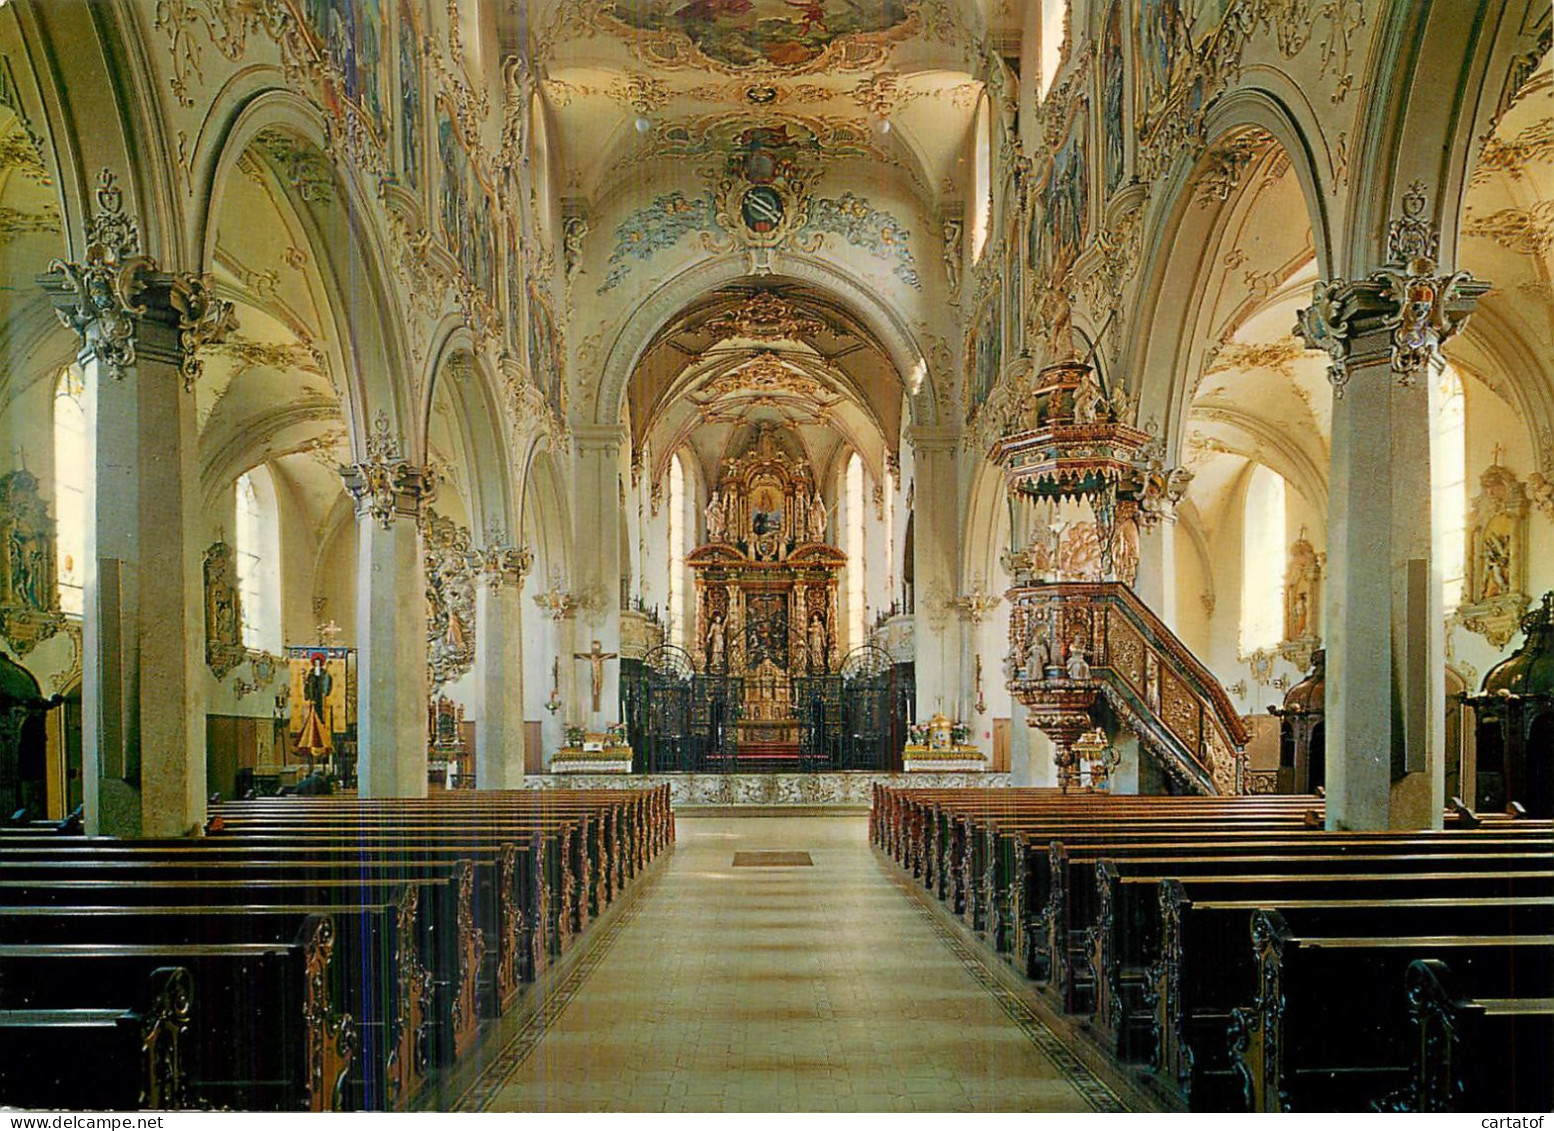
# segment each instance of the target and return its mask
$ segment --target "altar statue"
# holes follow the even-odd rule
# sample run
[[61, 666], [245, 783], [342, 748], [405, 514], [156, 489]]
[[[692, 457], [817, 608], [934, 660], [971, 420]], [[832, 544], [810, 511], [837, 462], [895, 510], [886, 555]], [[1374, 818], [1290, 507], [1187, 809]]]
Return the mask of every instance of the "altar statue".
[[809, 504], [808, 511], [807, 537], [810, 542], [819, 543], [824, 541], [827, 518], [827, 510], [817, 486], [814, 490]]
[[718, 490], [714, 490], [704, 511], [707, 530], [707, 541], [712, 542], [722, 542], [726, 540], [726, 524], [725, 505], [722, 493]]
[[826, 632], [823, 617], [818, 613], [813, 613], [810, 618], [808, 629], [808, 657], [811, 674], [823, 674], [826, 670], [827, 651], [826, 646]]

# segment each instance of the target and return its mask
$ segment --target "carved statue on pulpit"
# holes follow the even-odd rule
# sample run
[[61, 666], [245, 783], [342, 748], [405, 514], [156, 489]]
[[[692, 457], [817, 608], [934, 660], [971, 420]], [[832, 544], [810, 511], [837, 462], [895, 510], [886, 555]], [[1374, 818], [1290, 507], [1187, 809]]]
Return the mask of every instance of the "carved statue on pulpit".
[[1080, 640], [1076, 639], [1071, 643], [1066, 666], [1066, 674], [1069, 679], [1078, 682], [1087, 681], [1090, 677], [1090, 667], [1086, 659], [1087, 651], [1084, 645]]
[[1047, 669], [1052, 663], [1052, 653], [1048, 626], [1043, 622], [1037, 622], [1031, 628], [1026, 647], [1024, 662], [1027, 679], [1041, 679]]
[[1074, 420], [1076, 424], [1096, 424], [1099, 409], [1105, 402], [1106, 398], [1100, 387], [1094, 371], [1087, 369], [1073, 395], [1074, 411]]

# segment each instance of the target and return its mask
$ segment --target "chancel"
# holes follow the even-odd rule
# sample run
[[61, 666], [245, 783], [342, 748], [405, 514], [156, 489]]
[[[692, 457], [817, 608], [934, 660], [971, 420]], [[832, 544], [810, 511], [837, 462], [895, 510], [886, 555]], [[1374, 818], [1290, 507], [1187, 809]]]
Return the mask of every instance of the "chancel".
[[1554, 1099], [1554, 23], [1545, 0], [0, 0], [0, 1106], [227, 1110], [1547, 1111]]

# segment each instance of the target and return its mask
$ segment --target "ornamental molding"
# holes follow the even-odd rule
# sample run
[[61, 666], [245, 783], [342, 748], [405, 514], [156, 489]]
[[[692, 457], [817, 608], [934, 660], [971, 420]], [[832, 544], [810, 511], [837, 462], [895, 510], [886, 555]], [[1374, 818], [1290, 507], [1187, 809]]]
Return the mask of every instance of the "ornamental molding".
[[500, 525], [493, 523], [487, 527], [484, 546], [476, 552], [478, 556], [479, 580], [495, 592], [508, 585], [521, 589], [523, 582], [533, 566], [533, 553], [526, 547], [516, 547], [509, 542], [506, 533]]
[[751, 294], [737, 307], [722, 313], [705, 324], [705, 329], [720, 336], [719, 340], [742, 338], [761, 340], [785, 339], [796, 340], [820, 334], [826, 330], [826, 324], [799, 306], [770, 291], [762, 290]]
[[436, 477], [430, 468], [411, 464], [404, 458], [397, 438], [393, 436], [387, 414], [380, 411], [367, 444], [367, 458], [359, 463], [341, 466], [339, 470], [347, 490], [355, 500], [357, 517], [371, 516], [387, 531], [396, 518], [417, 519], [423, 504], [435, 498]]
[[1353, 368], [1387, 359], [1399, 386], [1412, 387], [1426, 367], [1441, 361], [1441, 346], [1465, 327], [1479, 299], [1491, 288], [1465, 271], [1440, 273], [1434, 256], [1439, 246], [1438, 227], [1425, 217], [1426, 197], [1424, 182], [1414, 181], [1402, 197], [1403, 214], [1389, 224], [1388, 263], [1362, 280], [1339, 279], [1315, 283], [1311, 305], [1299, 311], [1294, 333], [1313, 349], [1322, 349], [1331, 358], [1327, 373], [1337, 396], [1342, 397]]
[[151, 319], [171, 326], [177, 334], [176, 362], [186, 390], [192, 391], [204, 367], [198, 352], [225, 339], [237, 326], [233, 304], [215, 297], [211, 275], [161, 272], [154, 258], [141, 253], [138, 223], [124, 208], [123, 193], [112, 170], [104, 168], [99, 175], [96, 196], [98, 209], [85, 228], [86, 253], [80, 262], [55, 259], [39, 282], [50, 295], [61, 323], [79, 336], [85, 349], [96, 355], [112, 378], [119, 381], [138, 362], [142, 321]]

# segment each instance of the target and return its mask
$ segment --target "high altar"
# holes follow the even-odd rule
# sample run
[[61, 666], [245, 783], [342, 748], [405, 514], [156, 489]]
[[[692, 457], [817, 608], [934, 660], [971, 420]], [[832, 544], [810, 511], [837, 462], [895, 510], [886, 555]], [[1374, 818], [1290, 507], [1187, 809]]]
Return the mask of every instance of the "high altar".
[[741, 751], [798, 746], [800, 721], [793, 698], [793, 679], [835, 672], [839, 661], [837, 638], [837, 582], [847, 556], [826, 542], [827, 511], [808, 461], [794, 435], [763, 424], [746, 452], [726, 461], [706, 509], [707, 541], [687, 558], [695, 574], [696, 610], [695, 661], [706, 673], [743, 679], [743, 703], [738, 732]]

